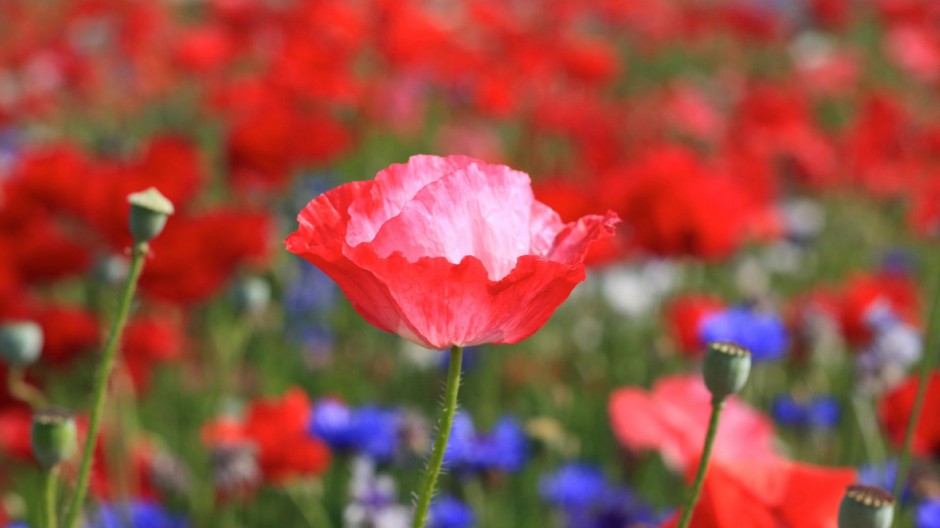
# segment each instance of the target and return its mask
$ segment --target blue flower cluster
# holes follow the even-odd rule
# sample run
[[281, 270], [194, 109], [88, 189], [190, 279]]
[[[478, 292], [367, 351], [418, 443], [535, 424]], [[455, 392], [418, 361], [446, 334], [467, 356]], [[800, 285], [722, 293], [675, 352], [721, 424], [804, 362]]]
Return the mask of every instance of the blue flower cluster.
[[738, 305], [712, 315], [706, 318], [699, 328], [699, 335], [702, 343], [726, 341], [735, 343], [751, 350], [754, 361], [769, 361], [781, 358], [786, 352], [788, 341], [786, 329], [782, 320], [776, 314], [762, 310], [750, 305]]
[[[189, 523], [181, 516], [170, 513], [157, 503], [143, 500], [135, 500], [126, 505], [103, 504], [85, 523], [85, 528], [122, 528], [129, 525], [138, 528], [189, 528]], [[10, 524], [8, 528], [28, 528], [28, 524], [21, 522]]]
[[543, 499], [562, 510], [566, 520], [566, 525], [572, 528], [621, 528], [626, 526], [637, 527], [651, 527], [658, 526], [668, 517], [670, 513], [658, 513], [648, 505], [644, 503], [627, 488], [613, 485], [607, 481], [601, 469], [595, 466], [577, 463], [572, 463], [561, 467], [556, 472], [542, 477], [539, 486], [540, 493]]
[[313, 409], [309, 429], [311, 434], [323, 440], [334, 450], [356, 452], [382, 462], [391, 460], [398, 453], [403, 421], [402, 411], [394, 409], [384, 409], [376, 406], [368, 405], [357, 408], [352, 408], [337, 400], [325, 399], [317, 402]]
[[468, 473], [492, 470], [507, 472], [514, 472], [522, 468], [526, 461], [528, 453], [528, 441], [522, 428], [516, 419], [508, 416], [501, 418], [489, 433], [479, 433], [475, 430], [471, 417], [464, 413], [457, 413], [444, 456], [444, 466], [459, 473]]
[[818, 396], [806, 401], [799, 401], [788, 394], [775, 397], [771, 406], [771, 414], [777, 423], [789, 427], [822, 430], [829, 430], [834, 428], [841, 419], [842, 410], [837, 398], [830, 396]]
[[916, 514], [916, 528], [940, 528], [940, 499], [925, 500], [918, 506]]
[[468, 505], [453, 496], [444, 495], [437, 498], [431, 503], [429, 511], [428, 528], [470, 528], [474, 526], [475, 522], [475, 515]]

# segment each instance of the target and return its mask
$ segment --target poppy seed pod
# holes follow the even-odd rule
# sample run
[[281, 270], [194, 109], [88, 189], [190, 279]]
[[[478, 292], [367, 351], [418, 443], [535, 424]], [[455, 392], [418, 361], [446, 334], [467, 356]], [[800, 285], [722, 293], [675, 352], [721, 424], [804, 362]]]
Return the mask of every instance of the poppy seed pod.
[[746, 382], [748, 377], [751, 365], [751, 353], [747, 349], [735, 344], [725, 342], [709, 343], [705, 356], [703, 368], [703, 375], [706, 386], [712, 394], [713, 401], [718, 402], [722, 401], [728, 396], [741, 390]]
[[72, 456], [77, 446], [77, 433], [75, 421], [71, 413], [62, 409], [50, 407], [34, 412], [31, 430], [31, 441], [33, 454], [43, 467], [49, 469]]
[[892, 524], [894, 513], [895, 499], [891, 494], [878, 487], [862, 485], [853, 485], [848, 487], [840, 505], [838, 516], [838, 528], [889, 528]]
[[41, 326], [31, 321], [10, 321], [0, 325], [0, 360], [11, 366], [19, 366], [31, 364], [39, 358], [43, 344], [43, 332]]
[[174, 213], [174, 205], [153, 186], [143, 191], [128, 195], [128, 201], [131, 205], [129, 217], [129, 226], [135, 242], [140, 243], [147, 242], [161, 233], [166, 223], [168, 216]]

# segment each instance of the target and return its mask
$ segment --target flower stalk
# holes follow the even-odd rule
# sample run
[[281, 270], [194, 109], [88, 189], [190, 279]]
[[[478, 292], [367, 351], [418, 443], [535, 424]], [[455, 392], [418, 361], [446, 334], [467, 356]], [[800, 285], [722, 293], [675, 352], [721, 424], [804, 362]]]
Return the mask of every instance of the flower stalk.
[[438, 434], [435, 440], [430, 461], [424, 475], [412, 524], [412, 528], [424, 528], [431, 500], [435, 489], [438, 476], [440, 472], [454, 417], [456, 412], [461, 373], [463, 349], [458, 346], [453, 346], [450, 351], [449, 368], [442, 411], [437, 426]]
[[717, 432], [722, 411], [729, 396], [738, 393], [746, 383], [751, 369], [751, 351], [736, 344], [727, 342], [715, 342], [709, 344], [705, 355], [702, 374], [704, 383], [712, 395], [712, 407], [703, 449], [694, 481], [683, 508], [678, 528], [687, 528], [690, 522], [701, 493]]
[[910, 469], [912, 445], [914, 436], [924, 402], [931, 372], [936, 361], [935, 357], [940, 335], [940, 327], [937, 323], [937, 319], [940, 314], [940, 278], [938, 278], [936, 284], [927, 321], [926, 339], [920, 369], [917, 393], [907, 425], [902, 450], [899, 457], [898, 468], [892, 491], [893, 497], [900, 497]]
[[118, 346], [129, 315], [130, 307], [148, 250], [147, 241], [136, 242], [132, 248], [130, 267], [123, 288], [116, 316], [112, 324], [102, 357], [97, 370], [95, 380], [93, 405], [83, 450], [82, 458], [74, 494], [70, 502], [65, 524], [65, 528], [77, 528], [89, 483], [90, 472], [97, 435], [100, 429], [108, 383], [115, 360]]
[[721, 414], [726, 402], [725, 399], [713, 399], [712, 408], [703, 450], [693, 484], [683, 508], [678, 528], [688, 528], [691, 521], [694, 509], [700, 497], [714, 442], [717, 432]]
[[54, 466], [45, 471], [44, 476], [44, 528], [57, 528], [58, 522], [56, 510], [57, 500], [58, 476], [58, 466]]
[[44, 407], [46, 402], [43, 393], [25, 380], [25, 370], [23, 366], [17, 365], [15, 366], [10, 366], [8, 370], [8, 391], [12, 397], [27, 404], [34, 410]]

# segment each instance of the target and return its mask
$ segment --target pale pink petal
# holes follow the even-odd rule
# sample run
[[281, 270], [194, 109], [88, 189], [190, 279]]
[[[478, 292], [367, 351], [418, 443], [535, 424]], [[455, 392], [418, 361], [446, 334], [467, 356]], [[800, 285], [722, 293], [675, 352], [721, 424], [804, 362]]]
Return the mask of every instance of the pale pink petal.
[[[491, 280], [497, 280], [505, 276], [514, 268], [519, 257], [531, 253], [530, 217], [534, 200], [528, 175], [502, 166], [494, 166], [476, 162], [470, 162], [420, 189], [395, 217], [388, 219], [375, 235], [372, 245], [379, 256], [386, 257], [398, 251], [411, 263], [422, 257], [443, 257], [455, 265], [467, 256], [474, 256], [482, 262]], [[542, 233], [545, 238], [555, 233]]]
[[363, 195], [353, 203], [349, 209], [349, 224], [346, 236], [346, 243], [352, 246], [372, 241], [385, 222], [399, 214], [405, 205], [422, 189], [429, 184], [440, 179], [472, 161], [468, 158], [461, 156], [445, 157], [422, 155], [411, 156], [407, 163], [391, 165], [377, 174], [370, 192]]

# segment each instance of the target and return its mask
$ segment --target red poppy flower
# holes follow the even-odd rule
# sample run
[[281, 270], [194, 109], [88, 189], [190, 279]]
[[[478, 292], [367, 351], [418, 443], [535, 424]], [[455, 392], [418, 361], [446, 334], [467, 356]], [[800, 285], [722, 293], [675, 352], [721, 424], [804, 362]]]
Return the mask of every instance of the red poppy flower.
[[[855, 470], [850, 468], [827, 468], [779, 459], [769, 461], [756, 462], [752, 461], [713, 460], [703, 486], [702, 493], [691, 522], [691, 528], [726, 528], [734, 526], [745, 526], [749, 528], [777, 528], [783, 526], [806, 528], [836, 528], [839, 505], [846, 488], [856, 480]], [[693, 480], [696, 467], [689, 467], [688, 480]], [[664, 524], [663, 528], [676, 526], [676, 519]]]
[[[159, 498], [159, 492], [153, 481], [153, 470], [156, 451], [154, 447], [140, 438], [136, 439], [123, 455], [128, 458], [120, 464], [115, 464], [113, 439], [108, 434], [100, 433], [94, 450], [89, 490], [91, 495], [101, 501], [110, 501], [120, 496], [122, 491], [126, 491], [134, 497], [155, 500]], [[120, 491], [117, 471], [126, 471], [123, 477], [124, 483], [131, 489]], [[81, 421], [78, 427], [82, 428]]]
[[30, 435], [32, 420], [32, 413], [28, 408], [20, 406], [9, 406], [0, 411], [0, 456], [24, 462], [33, 460]]
[[261, 213], [225, 209], [208, 212], [197, 216], [176, 215], [160, 236], [150, 243], [154, 257], [147, 262], [140, 280], [140, 287], [143, 294], [149, 297], [171, 302], [183, 304], [203, 301], [220, 290], [241, 265], [266, 261], [271, 224], [268, 216]]
[[286, 239], [287, 249], [311, 261], [336, 281], [360, 314], [373, 325], [432, 349], [488, 343], [515, 343], [535, 333], [585, 276], [583, 258], [592, 241], [611, 236], [618, 219], [612, 212], [604, 216], [587, 216], [565, 225], [554, 211], [534, 199], [528, 175], [503, 166], [491, 165], [466, 157], [414, 156], [405, 164], [396, 164], [380, 172], [374, 181], [351, 182], [316, 198], [298, 216], [300, 228]]
[[699, 295], [685, 295], [672, 300], [666, 309], [666, 316], [669, 329], [674, 338], [679, 345], [682, 352], [691, 356], [699, 356], [704, 350], [699, 327], [706, 317], [723, 309], [725, 304], [715, 297]]
[[[625, 448], [636, 451], [652, 449], [659, 452], [667, 463], [681, 471], [693, 467], [701, 452], [711, 410], [711, 395], [698, 375], [685, 375], [663, 378], [656, 382], [651, 392], [637, 387], [628, 387], [617, 390], [611, 396], [608, 409], [614, 435]], [[780, 458], [773, 450], [774, 429], [770, 420], [732, 396], [724, 409], [712, 456], [713, 460], [771, 461]]]
[[919, 296], [917, 286], [909, 275], [897, 273], [881, 272], [877, 274], [859, 274], [852, 277], [844, 287], [841, 300], [840, 321], [843, 334], [849, 343], [858, 346], [866, 345], [872, 338], [870, 319], [873, 310], [881, 308], [890, 310], [894, 316], [914, 326], [918, 325]]
[[210, 444], [232, 444], [249, 443], [257, 448], [258, 461], [266, 481], [273, 483], [279, 483], [296, 476], [321, 474], [329, 467], [330, 453], [326, 445], [308, 434], [308, 428], [312, 407], [305, 393], [299, 389], [292, 389], [278, 400], [260, 400], [252, 403], [243, 422], [225, 418], [206, 425], [203, 430], [203, 439]]
[[164, 317], [146, 317], [133, 320], [129, 322], [124, 332], [121, 349], [130, 376], [136, 389], [140, 391], [146, 390], [149, 383], [151, 373], [155, 364], [169, 362], [180, 358], [183, 352], [184, 340], [182, 331], [174, 321]]
[[[892, 442], [898, 446], [902, 445], [919, 385], [919, 376], [914, 375], [882, 397], [879, 406], [879, 413], [882, 424]], [[940, 372], [936, 371], [930, 377], [924, 402], [914, 434], [912, 450], [915, 455], [929, 456], [940, 452], [940, 415]]]
[[606, 195], [607, 203], [614, 205], [632, 229], [631, 233], [637, 245], [654, 253], [665, 256], [689, 255], [712, 260], [725, 258], [735, 251], [746, 239], [753, 221], [761, 210], [743, 188], [725, 175], [714, 173], [697, 154], [688, 149], [669, 144], [648, 150], [635, 164], [611, 171], [604, 175], [604, 185], [613, 190]]

